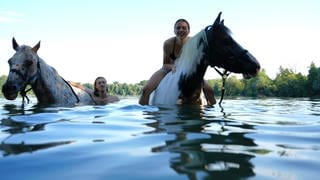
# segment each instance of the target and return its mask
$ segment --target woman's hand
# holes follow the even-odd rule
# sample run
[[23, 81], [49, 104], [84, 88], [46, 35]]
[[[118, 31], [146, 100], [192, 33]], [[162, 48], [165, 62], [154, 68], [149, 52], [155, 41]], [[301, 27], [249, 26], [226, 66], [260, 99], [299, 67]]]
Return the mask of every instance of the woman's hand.
[[173, 73], [176, 72], [176, 65], [173, 64], [171, 67], [171, 70]]

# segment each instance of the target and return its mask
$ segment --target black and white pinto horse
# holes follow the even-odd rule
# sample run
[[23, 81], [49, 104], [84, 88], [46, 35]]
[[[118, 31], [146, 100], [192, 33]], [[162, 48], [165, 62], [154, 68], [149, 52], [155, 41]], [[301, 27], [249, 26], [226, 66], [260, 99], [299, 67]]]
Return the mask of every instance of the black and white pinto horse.
[[63, 105], [90, 104], [94, 104], [94, 102], [88, 93], [78, 88], [73, 87], [60, 76], [54, 68], [50, 66], [42, 59], [38, 56], [37, 52], [40, 47], [40, 42], [33, 47], [28, 46], [24, 45], [19, 46], [14, 37], [12, 41], [13, 49], [17, 52], [8, 60], [10, 71], [7, 80], [3, 86], [2, 91], [6, 99], [13, 100], [17, 98], [19, 91], [23, 97], [26, 93], [25, 88], [30, 85], [37, 98], [39, 104], [50, 104]]
[[202, 87], [203, 79], [208, 66], [223, 68], [228, 71], [243, 74], [243, 78], [250, 78], [256, 76], [260, 69], [260, 65], [256, 59], [245, 49], [240, 46], [230, 35], [230, 31], [224, 24], [224, 20], [220, 20], [221, 16], [221, 11], [213, 24], [213, 25], [207, 27], [191, 38], [186, 43], [183, 47], [180, 57], [175, 61], [176, 71], [168, 73], [158, 86], [150, 100], [151, 104], [156, 105], [173, 105], [182, 100], [182, 102], [194, 104], [199, 98]]

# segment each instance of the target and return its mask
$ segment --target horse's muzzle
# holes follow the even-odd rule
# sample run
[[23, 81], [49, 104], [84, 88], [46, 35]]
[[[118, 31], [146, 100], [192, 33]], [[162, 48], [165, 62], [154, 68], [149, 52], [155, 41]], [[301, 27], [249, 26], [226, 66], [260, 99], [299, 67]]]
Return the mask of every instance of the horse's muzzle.
[[257, 67], [253, 72], [243, 73], [242, 74], [244, 79], [249, 79], [254, 77], [259, 73], [260, 69], [260, 65], [258, 66]]
[[2, 92], [5, 98], [9, 100], [13, 100], [17, 98], [19, 90], [17, 86], [11, 83], [5, 83], [2, 88]]

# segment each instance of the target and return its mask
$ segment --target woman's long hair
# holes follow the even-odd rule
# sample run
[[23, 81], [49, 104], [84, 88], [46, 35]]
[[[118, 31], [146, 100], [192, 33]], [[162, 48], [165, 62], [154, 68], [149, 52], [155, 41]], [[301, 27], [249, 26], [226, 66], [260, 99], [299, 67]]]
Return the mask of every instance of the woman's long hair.
[[94, 82], [94, 94], [95, 96], [99, 96], [98, 89], [97, 91], [96, 85], [98, 80], [101, 79], [105, 80], [106, 82], [106, 92], [108, 92], [108, 88], [106, 79], [104, 77], [100, 76], [96, 78]]

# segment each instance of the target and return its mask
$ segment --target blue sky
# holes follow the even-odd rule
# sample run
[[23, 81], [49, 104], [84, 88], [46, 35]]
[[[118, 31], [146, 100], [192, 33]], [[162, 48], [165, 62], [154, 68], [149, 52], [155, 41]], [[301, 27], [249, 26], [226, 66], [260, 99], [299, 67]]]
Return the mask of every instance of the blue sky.
[[[41, 39], [41, 47], [38, 53], [47, 63], [56, 68], [65, 79], [80, 82], [93, 82], [96, 76], [105, 76], [109, 82], [115, 81], [133, 83], [148, 79], [162, 64], [162, 46], [165, 39], [173, 36], [173, 23], [179, 18], [186, 18], [191, 24], [191, 35], [195, 34], [208, 25], [212, 24], [218, 13], [222, 11], [222, 17], [225, 21], [225, 25], [231, 29], [234, 37], [241, 45], [249, 50], [259, 61], [270, 77], [274, 78], [281, 65], [306, 75], [312, 61], [320, 67], [320, 52], [319, 48], [320, 36], [320, 1], [314, 0], [270, 0], [266, 1], [250, 0], [200, 0], [196, 1], [174, 0], [117, 0], [113, 1], [97, 0], [88, 1], [74, 0], [27, 0], [0, 0], [0, 75], [7, 74], [8, 70], [7, 60], [14, 54], [11, 43], [12, 37], [15, 37], [18, 43], [33, 46]], [[218, 78], [217, 73], [212, 69], [208, 69], [206, 79]]]

